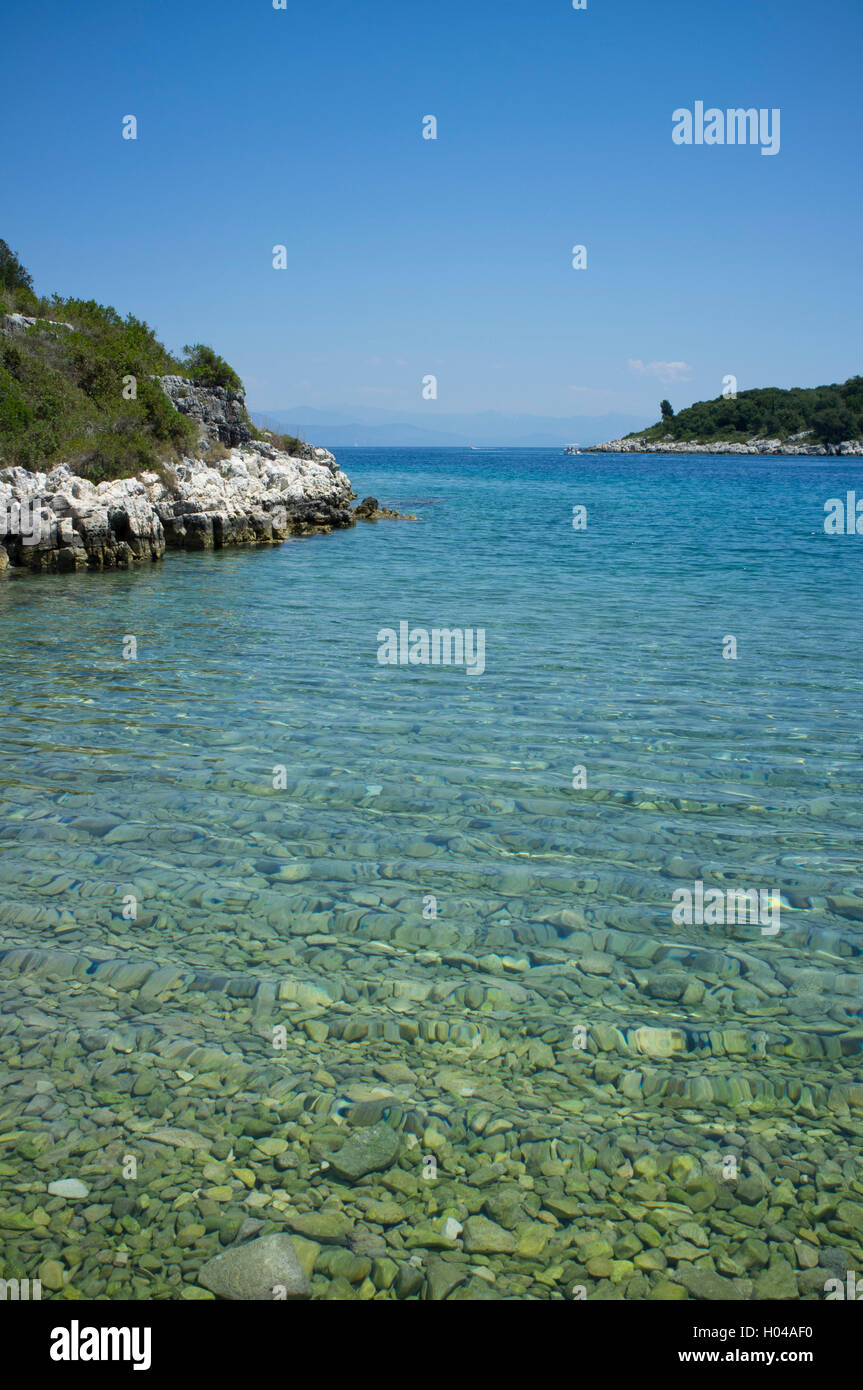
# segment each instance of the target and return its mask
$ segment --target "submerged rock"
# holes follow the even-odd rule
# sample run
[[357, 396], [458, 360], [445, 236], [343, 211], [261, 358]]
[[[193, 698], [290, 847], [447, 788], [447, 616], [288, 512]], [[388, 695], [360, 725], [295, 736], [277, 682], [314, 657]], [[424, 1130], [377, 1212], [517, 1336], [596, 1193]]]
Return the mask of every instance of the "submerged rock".
[[84, 1183], [77, 1179], [64, 1179], [51, 1182], [48, 1186], [48, 1193], [53, 1196], [57, 1196], [69, 1198], [84, 1198], [88, 1196], [89, 1190]]
[[756, 1283], [755, 1296], [757, 1300], [773, 1300], [790, 1301], [798, 1299], [797, 1281], [793, 1267], [787, 1260], [778, 1259], [760, 1275]]
[[329, 1156], [330, 1168], [335, 1175], [345, 1181], [352, 1182], [370, 1173], [391, 1168], [399, 1154], [400, 1142], [398, 1134], [387, 1124], [379, 1124], [361, 1130], [347, 1140], [339, 1150]]
[[471, 1216], [464, 1224], [464, 1250], [469, 1253], [482, 1254], [511, 1253], [515, 1250], [517, 1242], [514, 1235], [483, 1216]]
[[342, 1245], [348, 1238], [352, 1230], [352, 1221], [340, 1210], [323, 1210], [290, 1215], [286, 1219], [292, 1229], [309, 1240], [324, 1244]]
[[205, 1263], [197, 1274], [198, 1283], [219, 1297], [235, 1301], [271, 1301], [284, 1299], [297, 1300], [311, 1297], [311, 1289], [289, 1235], [276, 1234], [253, 1240], [226, 1250]]
[[704, 1269], [691, 1264], [684, 1263], [679, 1265], [676, 1271], [676, 1277], [696, 1300], [721, 1301], [741, 1301], [744, 1296], [737, 1284], [730, 1279], [723, 1277], [708, 1269]]
[[436, 1256], [429, 1261], [426, 1279], [426, 1299], [432, 1301], [444, 1301], [455, 1287], [468, 1278], [470, 1271], [467, 1266], [450, 1263]]

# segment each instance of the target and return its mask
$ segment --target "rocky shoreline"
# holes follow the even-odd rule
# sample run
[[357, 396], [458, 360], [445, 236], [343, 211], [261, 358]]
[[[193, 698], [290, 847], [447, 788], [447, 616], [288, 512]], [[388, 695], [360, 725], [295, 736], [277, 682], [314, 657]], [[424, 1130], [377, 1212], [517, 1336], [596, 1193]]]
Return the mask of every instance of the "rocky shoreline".
[[668, 439], [656, 442], [647, 442], [639, 438], [627, 437], [584, 448], [581, 452], [588, 453], [706, 454], [717, 455], [822, 456], [846, 456], [863, 457], [863, 441], [847, 441], [834, 445], [801, 444], [797, 441], [803, 436], [795, 436], [785, 440], [755, 438], [745, 443], [717, 442], [707, 444]]
[[292, 535], [353, 525], [349, 503], [356, 494], [331, 455], [321, 449], [315, 462], [296, 459], [257, 442], [231, 451], [228, 458], [214, 463], [187, 457], [169, 473], [144, 472], [140, 476], [96, 484], [74, 475], [65, 464], [46, 474], [17, 468], [0, 471], [0, 509], [5, 509], [8, 530], [0, 550], [0, 568], [45, 572], [126, 567], [134, 563], [159, 560], [168, 548], [204, 550], [227, 545], [273, 543]]
[[278, 543], [290, 536], [324, 532], [398, 513], [379, 509], [375, 499], [365, 499], [353, 512], [349, 504], [357, 496], [330, 451], [301, 444], [299, 456], [283, 452], [264, 440], [250, 437], [242, 392], [201, 388], [178, 377], [165, 377], [160, 381], [170, 400], [199, 425], [199, 455], [132, 477], [94, 483], [61, 464], [46, 472], [15, 467], [0, 469], [0, 574], [118, 568], [160, 559], [168, 549], [204, 550], [232, 545]]

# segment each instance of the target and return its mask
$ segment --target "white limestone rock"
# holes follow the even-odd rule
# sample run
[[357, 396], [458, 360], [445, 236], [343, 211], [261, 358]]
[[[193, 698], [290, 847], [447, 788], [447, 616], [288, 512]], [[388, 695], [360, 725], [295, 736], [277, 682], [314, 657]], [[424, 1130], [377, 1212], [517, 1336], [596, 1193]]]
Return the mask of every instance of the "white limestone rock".
[[65, 463], [47, 473], [15, 468], [0, 469], [0, 538], [11, 566], [42, 570], [70, 570], [81, 568], [125, 567], [135, 562], [159, 559], [169, 547], [199, 549], [246, 543], [272, 543], [289, 535], [354, 524], [348, 505], [354, 495], [349, 481], [328, 450], [309, 449], [310, 458], [297, 458], [278, 451], [271, 445], [252, 440], [218, 460], [187, 456], [174, 468], [96, 484], [75, 475]]

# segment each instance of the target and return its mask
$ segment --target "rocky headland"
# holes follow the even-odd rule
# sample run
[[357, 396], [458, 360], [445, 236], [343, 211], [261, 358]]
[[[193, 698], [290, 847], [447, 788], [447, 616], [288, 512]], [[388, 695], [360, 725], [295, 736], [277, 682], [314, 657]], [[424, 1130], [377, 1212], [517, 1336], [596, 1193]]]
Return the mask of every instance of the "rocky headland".
[[804, 435], [796, 435], [786, 439], [754, 438], [744, 443], [715, 441], [710, 443], [674, 440], [670, 437], [661, 441], [647, 440], [636, 437], [627, 437], [587, 447], [581, 452], [588, 453], [700, 454], [721, 455], [863, 456], [863, 440], [851, 440], [836, 444], [803, 443]]
[[0, 571], [68, 572], [80, 569], [122, 567], [160, 559], [169, 548], [201, 550], [231, 545], [277, 543], [290, 536], [326, 531], [397, 513], [380, 510], [375, 499], [366, 499], [352, 512], [350, 504], [357, 494], [329, 451], [297, 442], [297, 453], [287, 453], [251, 433], [242, 390], [201, 387], [176, 375], [159, 378], [163, 391], [178, 411], [193, 420], [198, 430], [196, 454], [135, 476], [93, 483], [64, 462], [47, 471], [32, 471], [19, 466], [0, 470]]
[[696, 401], [676, 414], [669, 400], [660, 401], [661, 420], [626, 437], [591, 446], [583, 451], [593, 453], [622, 453], [778, 456], [863, 456], [863, 378], [856, 376], [842, 382], [810, 388], [756, 388], [737, 391], [734, 377], [725, 377], [723, 395], [711, 400]]

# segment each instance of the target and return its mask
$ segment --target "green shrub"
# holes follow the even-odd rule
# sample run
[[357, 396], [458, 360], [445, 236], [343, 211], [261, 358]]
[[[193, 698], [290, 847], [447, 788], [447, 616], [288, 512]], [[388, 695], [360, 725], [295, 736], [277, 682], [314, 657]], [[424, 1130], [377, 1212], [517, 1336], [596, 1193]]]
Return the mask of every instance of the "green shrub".
[[266, 431], [265, 435], [267, 442], [271, 443], [276, 449], [294, 455], [299, 455], [305, 446], [305, 442], [299, 438], [291, 435]]
[[[194, 450], [197, 434], [194, 422], [177, 411], [154, 378], [170, 374], [186, 375], [206, 386], [221, 385], [240, 390], [243, 383], [226, 362], [211, 349], [199, 344], [184, 350], [189, 355], [183, 360], [169, 353], [146, 322], [91, 300], [36, 297], [30, 277], [5, 242], [0, 241], [0, 312], [21, 312], [41, 320], [25, 331], [0, 335], [0, 461], [43, 470], [65, 460], [94, 481], [131, 475], [154, 468]], [[136, 399], [123, 398], [130, 376], [136, 379]], [[54, 322], [70, 324], [72, 329], [52, 326]]]
[[185, 359], [181, 365], [181, 374], [199, 385], [210, 388], [222, 387], [227, 389], [242, 390], [242, 381], [228, 363], [211, 348], [203, 344], [184, 346]]
[[191, 448], [197, 439], [197, 428], [191, 419], [177, 411], [157, 382], [148, 379], [138, 386], [138, 403], [144, 411], [146, 427], [156, 440], [163, 441], [174, 451], [182, 452]]
[[21, 436], [26, 432], [32, 417], [24, 394], [16, 381], [5, 368], [0, 368], [0, 448], [2, 448], [4, 437]]

